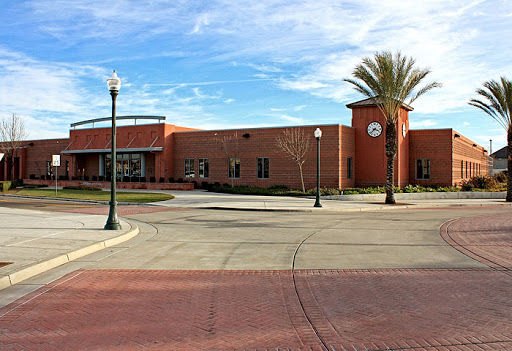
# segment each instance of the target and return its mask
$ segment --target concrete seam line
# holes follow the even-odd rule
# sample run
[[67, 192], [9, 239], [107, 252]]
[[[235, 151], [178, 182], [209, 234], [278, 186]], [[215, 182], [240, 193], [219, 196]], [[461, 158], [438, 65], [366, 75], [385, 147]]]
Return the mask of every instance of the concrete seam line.
[[[0, 278], [0, 290], [21, 282], [32, 277], [82, 257], [99, 251], [103, 249], [126, 241], [136, 236], [139, 232], [139, 228], [128, 223], [132, 229], [129, 232], [119, 236], [90, 245], [84, 248], [79, 249], [69, 253], [64, 254], [36, 264], [21, 270]], [[8, 278], [9, 282], [5, 282]]]

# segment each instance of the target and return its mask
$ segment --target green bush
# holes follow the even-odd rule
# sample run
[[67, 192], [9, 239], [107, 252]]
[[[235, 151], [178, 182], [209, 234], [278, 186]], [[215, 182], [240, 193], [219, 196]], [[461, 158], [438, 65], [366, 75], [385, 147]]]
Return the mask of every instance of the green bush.
[[474, 188], [483, 189], [488, 190], [496, 188], [497, 186], [496, 182], [494, 178], [490, 176], [482, 175], [484, 176], [475, 176], [470, 179], [469, 182], [473, 184]]
[[102, 189], [98, 187], [89, 186], [81, 185], [79, 186], [67, 186], [63, 187], [63, 189], [74, 190], [86, 190], [97, 191], [101, 191]]
[[473, 191], [473, 190], [475, 187], [473, 183], [469, 180], [463, 180], [461, 183], [461, 187], [462, 191]]
[[494, 175], [493, 176], [493, 177], [496, 183], [507, 183], [508, 179], [507, 172], [503, 172], [503, 171], [498, 173]]
[[288, 187], [284, 185], [273, 185], [267, 188], [270, 190], [288, 190]]
[[12, 182], [10, 181], [2, 181], [0, 182], [2, 186], [2, 191], [6, 191], [12, 188], [13, 186]]

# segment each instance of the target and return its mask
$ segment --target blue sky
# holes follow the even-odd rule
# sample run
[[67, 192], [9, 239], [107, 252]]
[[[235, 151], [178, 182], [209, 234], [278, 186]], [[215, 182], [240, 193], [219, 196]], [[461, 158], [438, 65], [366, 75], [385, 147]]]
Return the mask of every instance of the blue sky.
[[512, 80], [512, 1], [506, 0], [410, 0], [358, 0], [340, 1], [318, 0], [277, 1], [257, 0], [232, 1], [156, 0], [50, 0], [16, 1], [0, 0], [0, 118], [15, 113], [22, 116], [32, 139], [67, 137], [70, 123], [86, 119], [109, 116], [111, 100], [106, 87], [106, 80], [114, 68], [123, 82], [118, 101], [118, 115], [165, 115], [169, 124], [208, 129], [269, 126], [336, 124], [351, 125], [351, 113], [344, 105], [363, 98], [342, 78], [348, 78], [360, 59], [381, 50], [401, 50], [403, 54], [414, 57], [419, 67], [429, 67], [433, 71], [428, 80], [439, 80], [444, 86], [425, 95], [413, 104], [415, 111], [410, 114], [411, 128], [453, 128], [487, 148], [493, 138], [493, 151], [506, 144], [505, 131], [489, 117], [467, 103], [484, 81], [505, 76]]

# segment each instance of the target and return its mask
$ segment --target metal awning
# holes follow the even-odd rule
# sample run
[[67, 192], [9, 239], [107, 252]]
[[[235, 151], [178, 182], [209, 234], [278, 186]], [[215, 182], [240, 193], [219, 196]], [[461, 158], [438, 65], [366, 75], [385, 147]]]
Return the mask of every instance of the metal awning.
[[[163, 147], [144, 147], [142, 148], [118, 148], [116, 149], [117, 153], [125, 153], [146, 152], [159, 152], [163, 151]], [[111, 153], [111, 149], [109, 148], [107, 149], [91, 149], [69, 150], [65, 150], [61, 151], [61, 154], [80, 154], [103, 153]]]

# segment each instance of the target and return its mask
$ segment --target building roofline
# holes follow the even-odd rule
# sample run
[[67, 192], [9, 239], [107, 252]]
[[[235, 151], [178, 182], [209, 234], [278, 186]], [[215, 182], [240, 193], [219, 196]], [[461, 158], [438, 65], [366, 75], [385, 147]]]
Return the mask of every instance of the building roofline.
[[336, 126], [346, 127], [347, 128], [354, 129], [354, 127], [344, 125], [340, 124], [314, 124], [310, 125], [304, 125], [296, 126], [298, 125], [290, 126], [284, 126], [262, 127], [241, 128], [223, 129], [219, 129], [203, 130], [181, 131], [177, 131], [173, 133], [185, 133], [208, 132], [220, 132], [227, 131], [248, 130], [271, 129], [295, 128], [309, 127]]
[[[158, 116], [146, 115], [148, 116], [140, 115], [128, 115], [126, 116], [116, 116], [116, 120], [127, 120], [131, 119], [135, 120], [135, 124], [137, 119], [146, 120], [151, 119], [155, 119], [161, 121], [165, 121], [166, 120], [166, 116]], [[74, 128], [77, 126], [87, 124], [92, 124], [100, 122], [108, 121], [112, 120], [112, 117], [101, 117], [103, 118], [99, 118], [81, 121], [70, 124], [70, 127]]]
[[[378, 97], [370, 97], [372, 98], [368, 98], [351, 103], [347, 104], [346, 107], [350, 109], [356, 108], [363, 107], [377, 106], [377, 104], [374, 100], [378, 99]], [[403, 108], [408, 111], [412, 111], [415, 109], [410, 106], [404, 103], [402, 103], [402, 108]]]

